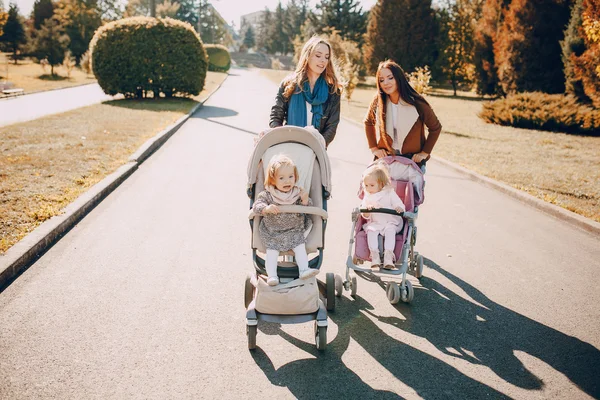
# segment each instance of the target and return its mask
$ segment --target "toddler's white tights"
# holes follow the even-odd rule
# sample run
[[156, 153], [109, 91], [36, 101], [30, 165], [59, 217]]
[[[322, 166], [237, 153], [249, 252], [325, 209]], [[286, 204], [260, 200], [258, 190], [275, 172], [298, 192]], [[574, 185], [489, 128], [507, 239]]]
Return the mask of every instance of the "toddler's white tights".
[[[395, 247], [395, 243], [396, 227], [392, 226], [388, 226], [383, 232], [384, 240], [384, 250], [389, 250], [393, 251]], [[379, 232], [373, 231], [367, 231], [367, 239], [369, 250], [373, 250], [378, 251], [378, 238]]]
[[[277, 262], [279, 254], [279, 250], [267, 249], [266, 254], [266, 261], [265, 259], [267, 273], [268, 277], [277, 277]], [[299, 269], [300, 273], [308, 269], [308, 256], [306, 250], [305, 243], [299, 245], [293, 249], [295, 255], [295, 259]]]

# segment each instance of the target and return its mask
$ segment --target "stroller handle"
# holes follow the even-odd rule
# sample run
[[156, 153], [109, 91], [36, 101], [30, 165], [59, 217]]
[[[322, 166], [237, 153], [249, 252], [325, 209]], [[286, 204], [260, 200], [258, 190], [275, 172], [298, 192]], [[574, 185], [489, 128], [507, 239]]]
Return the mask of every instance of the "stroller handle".
[[400, 213], [393, 209], [384, 208], [380, 208], [366, 209], [361, 208], [359, 211], [361, 213], [378, 213], [389, 214], [399, 216], [403, 217], [404, 213], [405, 212], [400, 212]]
[[403, 212], [397, 213], [394, 209], [380, 208], [374, 208], [372, 209], [359, 209], [358, 211], [361, 213], [381, 213], [395, 215], [400, 216], [406, 218], [410, 220], [415, 220], [417, 215], [416, 213], [408, 212]]
[[[321, 217], [326, 220], [328, 217], [327, 211], [324, 210], [318, 207], [297, 205], [278, 205], [279, 211], [282, 213], [294, 213], [313, 214]], [[251, 209], [249, 213], [249, 219], [253, 219], [255, 216], [260, 216]]]

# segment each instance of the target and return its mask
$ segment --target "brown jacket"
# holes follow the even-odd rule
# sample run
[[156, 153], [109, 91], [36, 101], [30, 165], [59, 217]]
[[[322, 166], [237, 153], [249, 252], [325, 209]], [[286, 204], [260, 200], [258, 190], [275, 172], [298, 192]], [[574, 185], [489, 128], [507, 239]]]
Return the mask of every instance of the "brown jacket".
[[[414, 154], [423, 151], [430, 154], [440, 134], [442, 128], [441, 124], [429, 104], [425, 100], [417, 98], [415, 106], [419, 115], [419, 117], [409, 132], [404, 141], [401, 151], [402, 154], [412, 153]], [[378, 141], [376, 130], [377, 120], [378, 96], [376, 95], [370, 105], [364, 121], [365, 131], [369, 148], [377, 147], [385, 150], [390, 154], [395, 154], [393, 147], [393, 138], [389, 136], [385, 130], [386, 109], [383, 106], [383, 121], [381, 121], [379, 126], [380, 136]], [[425, 125], [428, 129], [428, 133], [427, 138], [425, 135]]]

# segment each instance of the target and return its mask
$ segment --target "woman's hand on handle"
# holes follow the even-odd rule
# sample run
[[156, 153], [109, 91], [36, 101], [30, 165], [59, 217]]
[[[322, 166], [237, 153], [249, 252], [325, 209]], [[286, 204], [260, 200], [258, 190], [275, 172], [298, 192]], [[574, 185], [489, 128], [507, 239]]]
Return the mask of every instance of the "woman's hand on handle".
[[429, 154], [425, 152], [419, 152], [421, 153], [414, 154], [411, 160], [418, 164], [419, 163], [422, 161], [427, 159], [428, 156], [429, 158]]
[[385, 150], [375, 147], [374, 147], [370, 149], [373, 155], [378, 159], [382, 158], [387, 156], [387, 152]]

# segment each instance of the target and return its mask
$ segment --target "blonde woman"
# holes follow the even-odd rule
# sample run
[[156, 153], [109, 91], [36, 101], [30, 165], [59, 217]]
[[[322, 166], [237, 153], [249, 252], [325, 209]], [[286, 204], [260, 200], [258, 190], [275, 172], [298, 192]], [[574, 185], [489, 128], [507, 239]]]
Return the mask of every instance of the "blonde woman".
[[274, 128], [285, 124], [303, 127], [312, 126], [321, 133], [327, 146], [332, 142], [335, 136], [340, 117], [340, 101], [341, 85], [338, 79], [331, 46], [326, 40], [315, 36], [306, 42], [301, 52], [295, 72], [284, 79], [281, 84], [277, 94], [275, 103], [271, 108], [269, 127]]

